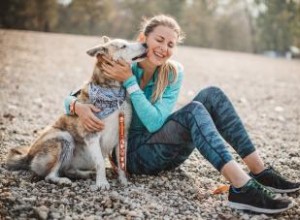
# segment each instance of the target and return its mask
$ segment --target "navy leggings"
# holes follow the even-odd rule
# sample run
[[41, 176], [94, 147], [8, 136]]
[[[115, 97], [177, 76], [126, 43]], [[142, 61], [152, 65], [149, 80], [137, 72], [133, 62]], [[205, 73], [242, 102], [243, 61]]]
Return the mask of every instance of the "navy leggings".
[[140, 132], [130, 132], [128, 141], [127, 162], [127, 168], [129, 173], [154, 175], [163, 170], [170, 170], [182, 164], [189, 156], [195, 147], [219, 172], [225, 164], [233, 159], [226, 145], [230, 144], [241, 157], [243, 158], [255, 151], [255, 149], [244, 127], [231, 102], [219, 88], [215, 87], [209, 87], [200, 91], [193, 101], [169, 116], [164, 125], [156, 133], [150, 133], [146, 131]]

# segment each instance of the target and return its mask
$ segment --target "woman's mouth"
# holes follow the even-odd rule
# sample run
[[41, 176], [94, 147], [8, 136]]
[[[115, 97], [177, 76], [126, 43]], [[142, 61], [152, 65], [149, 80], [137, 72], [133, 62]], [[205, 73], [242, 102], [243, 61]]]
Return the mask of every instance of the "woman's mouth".
[[162, 54], [158, 52], [155, 52], [154, 50], [153, 54], [160, 59], [162, 59], [166, 57]]

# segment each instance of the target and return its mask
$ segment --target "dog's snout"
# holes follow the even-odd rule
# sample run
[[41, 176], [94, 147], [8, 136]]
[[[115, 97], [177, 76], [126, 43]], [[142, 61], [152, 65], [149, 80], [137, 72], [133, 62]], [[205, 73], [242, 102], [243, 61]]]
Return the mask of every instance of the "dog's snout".
[[148, 48], [147, 44], [145, 43], [141, 44], [144, 46], [142, 47]]

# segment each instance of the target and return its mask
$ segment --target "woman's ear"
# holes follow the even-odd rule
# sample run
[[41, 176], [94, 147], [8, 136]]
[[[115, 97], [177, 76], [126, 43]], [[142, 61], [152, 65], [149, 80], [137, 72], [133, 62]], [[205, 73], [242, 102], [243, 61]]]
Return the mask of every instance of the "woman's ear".
[[145, 33], [140, 32], [137, 38], [137, 41], [142, 43], [146, 42], [146, 38], [144, 34]]

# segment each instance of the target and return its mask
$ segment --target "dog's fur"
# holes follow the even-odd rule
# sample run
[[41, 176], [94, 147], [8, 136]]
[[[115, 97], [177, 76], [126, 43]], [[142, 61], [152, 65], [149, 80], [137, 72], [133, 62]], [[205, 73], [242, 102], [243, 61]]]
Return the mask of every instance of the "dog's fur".
[[[46, 128], [30, 147], [17, 147], [11, 149], [7, 158], [7, 166], [11, 169], [29, 169], [38, 175], [52, 182], [60, 184], [70, 184], [72, 178], [88, 178], [93, 171], [96, 171], [96, 183], [92, 189], [109, 189], [109, 184], [106, 178], [104, 158], [118, 145], [118, 121], [119, 109], [103, 119], [105, 126], [104, 131], [92, 133], [87, 131], [77, 116], [71, 116], [63, 115], [52, 125]], [[115, 60], [122, 59], [129, 63], [134, 61], [141, 60], [145, 57], [146, 47], [144, 44], [136, 43], [132, 43], [119, 39], [110, 40], [108, 37], [102, 37], [102, 43], [86, 52], [91, 56], [96, 56], [106, 54], [111, 56]], [[95, 66], [93, 74], [89, 82], [83, 86], [77, 98], [80, 103], [89, 103], [88, 86], [90, 82], [104, 87], [109, 87], [120, 88], [121, 84], [116, 81], [108, 79], [103, 73], [98, 61]], [[128, 99], [122, 103], [121, 109], [125, 112], [125, 134], [127, 134], [131, 119], [131, 105]], [[128, 183], [124, 172], [119, 168], [119, 179], [123, 185]]]

